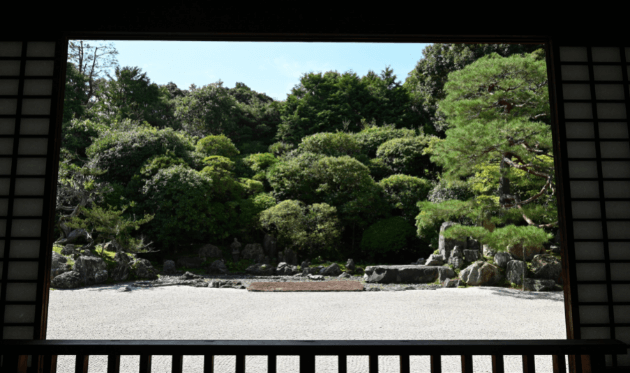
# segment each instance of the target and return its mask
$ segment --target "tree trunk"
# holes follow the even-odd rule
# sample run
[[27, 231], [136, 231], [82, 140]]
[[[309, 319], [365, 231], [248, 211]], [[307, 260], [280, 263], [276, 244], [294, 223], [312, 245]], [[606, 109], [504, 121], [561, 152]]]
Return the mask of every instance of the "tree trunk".
[[511, 193], [510, 186], [510, 179], [504, 176], [506, 171], [509, 166], [503, 159], [508, 156], [506, 153], [502, 154], [502, 159], [500, 163], [500, 173], [501, 175], [499, 183], [499, 194], [500, 198], [499, 201], [501, 205], [507, 204], [510, 199], [509, 199], [508, 195], [512, 194]]

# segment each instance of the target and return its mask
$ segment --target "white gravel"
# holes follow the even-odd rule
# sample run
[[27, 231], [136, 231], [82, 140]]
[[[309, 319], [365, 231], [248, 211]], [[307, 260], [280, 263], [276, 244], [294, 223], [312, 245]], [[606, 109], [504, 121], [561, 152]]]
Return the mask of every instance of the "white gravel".
[[[566, 339], [563, 292], [524, 292], [505, 288], [483, 287], [428, 290], [365, 292], [251, 292], [235, 289], [198, 288], [183, 286], [135, 288], [130, 292], [117, 292], [119, 288], [129, 283], [72, 290], [55, 290], [50, 292], [47, 339], [91, 339], [174, 340], [178, 339], [221, 340], [438, 340], [493, 339]], [[298, 372], [298, 356], [278, 356], [278, 373]], [[337, 372], [337, 357], [321, 356], [316, 358], [317, 373]], [[348, 356], [348, 373], [365, 372], [368, 368], [368, 356]], [[235, 372], [235, 356], [216, 356], [215, 373]], [[246, 373], [266, 372], [266, 356], [247, 356]], [[381, 356], [379, 360], [379, 373], [399, 372], [399, 357]], [[429, 356], [411, 356], [411, 373], [429, 372]], [[121, 356], [121, 373], [137, 372], [139, 356]], [[154, 356], [152, 372], [170, 372], [171, 356]], [[185, 372], [202, 372], [202, 356], [184, 356]], [[473, 359], [474, 372], [491, 372], [491, 356], [478, 356]], [[460, 372], [460, 357], [446, 355], [442, 360], [444, 372]], [[106, 356], [91, 356], [89, 373], [106, 372]], [[522, 372], [522, 359], [518, 356], [505, 356], [506, 372]], [[74, 359], [69, 356], [60, 356], [57, 372], [74, 372]], [[551, 356], [536, 357], [536, 372], [552, 372]]]

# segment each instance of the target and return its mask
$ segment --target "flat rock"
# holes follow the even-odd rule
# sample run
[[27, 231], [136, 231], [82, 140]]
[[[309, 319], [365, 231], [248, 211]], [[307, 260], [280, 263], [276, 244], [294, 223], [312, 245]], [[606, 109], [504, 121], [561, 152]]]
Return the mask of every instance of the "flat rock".
[[444, 267], [420, 265], [392, 265], [388, 266], [366, 266], [364, 278], [368, 283], [380, 283], [384, 284], [393, 283], [432, 283], [439, 279], [444, 279], [455, 276], [454, 271], [448, 267]]

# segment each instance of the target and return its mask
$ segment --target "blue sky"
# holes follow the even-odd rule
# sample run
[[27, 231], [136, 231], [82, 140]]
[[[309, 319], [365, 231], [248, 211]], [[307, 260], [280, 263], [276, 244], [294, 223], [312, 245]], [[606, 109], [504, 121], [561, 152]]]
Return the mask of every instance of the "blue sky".
[[[139, 66], [152, 82], [161, 85], [172, 81], [181, 89], [188, 89], [192, 83], [199, 87], [222, 80], [224, 87], [233, 88], [236, 82], [242, 82], [255, 91], [262, 92], [279, 101], [284, 101], [293, 87], [299, 83], [300, 76], [309, 72], [337, 71], [341, 74], [351, 70], [361, 77], [366, 75], [370, 69], [379, 75], [388, 64], [400, 83], [404, 83], [409, 72], [413, 70], [419, 60], [423, 58], [422, 49], [431, 44], [409, 43], [371, 43], [277, 42], [210, 42], [188, 41], [141, 41], [89, 40], [83, 42], [92, 45], [101, 45], [111, 43], [119, 53], [116, 58], [120, 67], [129, 66]], [[113, 76], [114, 69], [109, 73]]]

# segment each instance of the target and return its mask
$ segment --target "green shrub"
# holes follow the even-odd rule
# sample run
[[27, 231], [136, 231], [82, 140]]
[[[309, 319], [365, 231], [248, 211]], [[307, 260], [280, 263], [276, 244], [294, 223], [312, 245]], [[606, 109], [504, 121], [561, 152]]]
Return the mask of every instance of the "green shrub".
[[224, 157], [229, 158], [237, 156], [240, 152], [233, 143], [231, 139], [222, 134], [220, 135], [213, 135], [205, 137], [199, 140], [196, 145], [196, 150], [209, 156], [220, 156]]
[[403, 217], [394, 217], [381, 220], [367, 228], [364, 233], [360, 244], [361, 248], [369, 257], [373, 257], [378, 254], [384, 255], [391, 252], [397, 252], [407, 247], [408, 240], [412, 238], [414, 234], [414, 227], [409, 224]]

